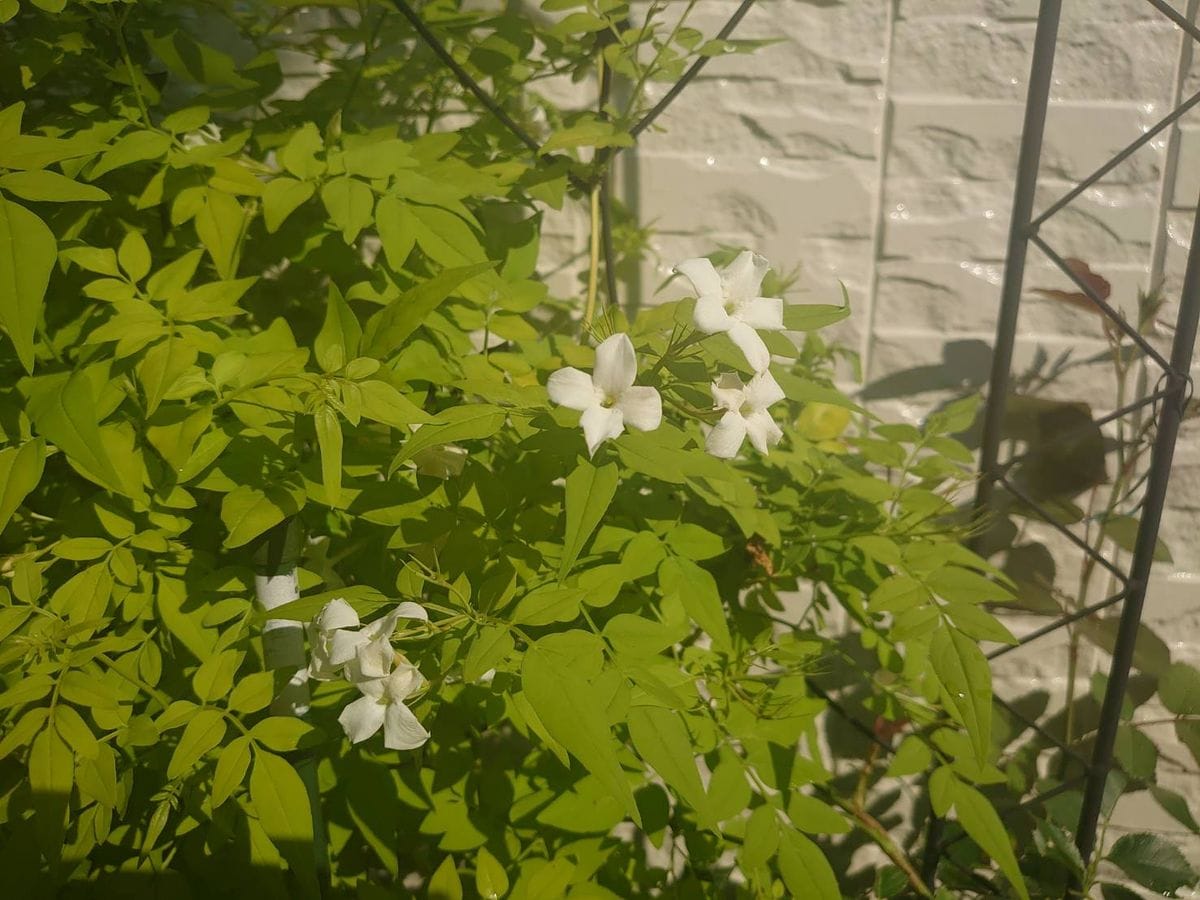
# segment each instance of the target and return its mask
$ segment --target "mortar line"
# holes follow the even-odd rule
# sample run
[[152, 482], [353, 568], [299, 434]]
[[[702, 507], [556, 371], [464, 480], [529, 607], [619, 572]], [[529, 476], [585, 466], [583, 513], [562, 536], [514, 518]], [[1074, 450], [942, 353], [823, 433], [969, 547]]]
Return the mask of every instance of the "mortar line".
[[863, 331], [859, 346], [862, 381], [865, 385], [870, 379], [874, 340], [880, 261], [883, 245], [885, 222], [885, 187], [893, 126], [894, 110], [891, 92], [891, 81], [899, 0], [889, 0], [885, 23], [886, 35], [881, 83], [881, 105], [880, 109], [874, 206], [872, 220], [871, 257], [868, 269]]

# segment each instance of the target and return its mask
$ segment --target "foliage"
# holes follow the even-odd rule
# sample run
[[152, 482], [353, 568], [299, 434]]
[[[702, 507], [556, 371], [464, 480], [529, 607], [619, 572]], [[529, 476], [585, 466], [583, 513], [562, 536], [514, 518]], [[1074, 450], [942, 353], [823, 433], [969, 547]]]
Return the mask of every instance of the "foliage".
[[[447, 52], [439, 57], [391, 5], [146, 2], [119, 4], [0, 0], [0, 324], [7, 336], [0, 347], [0, 519], [6, 581], [0, 609], [4, 873], [13, 895], [46, 896], [65, 890], [209, 896], [312, 896], [339, 889], [365, 896], [601, 897], [657, 894], [832, 897], [853, 889], [842, 857], [863, 841], [876, 843], [892, 865], [856, 874], [892, 897], [898, 884], [928, 895], [904, 849], [872, 813], [867, 793], [894, 792], [937, 760], [928, 786], [939, 814], [951, 809], [1014, 895], [1027, 896], [1010, 839], [980, 786], [997, 780], [989, 672], [978, 643], [1012, 639], [981, 604], [1008, 598], [1008, 578], [962, 547], [947, 517], [969, 476], [970, 452], [949, 436], [971, 421], [975, 403], [958, 403], [918, 427], [878, 424], [832, 386], [837, 352], [811, 332], [848, 314], [848, 305], [791, 306], [764, 339], [776, 362], [748, 366], [736, 308], [706, 296], [655, 305], [628, 322], [610, 277], [638, 259], [642, 231], [604, 204], [608, 165], [643, 122], [645, 82], [676, 80], [694, 60], [757, 46], [707, 38], [662, 2], [633, 25], [624, 3], [547, 0], [537, 12], [436, 0], [418, 11]], [[575, 412], [548, 401], [564, 370], [602, 382], [597, 350], [617, 338], [638, 352], [637, 385], [664, 401], [666, 415], [611, 419], [619, 391], [595, 399], [612, 432], [588, 454]], [[553, 296], [538, 270], [544, 212], [582, 201], [594, 223], [583, 298]], [[741, 415], [728, 373], [774, 380], [787, 398], [742, 431], [763, 446], [724, 461], [704, 451], [722, 422]], [[431, 735], [419, 749], [393, 750], [346, 718], [350, 704], [385, 697]], [[896, 761], [842, 752], [820, 734], [832, 704], [868, 711], [877, 744], [903, 738]], [[387, 686], [328, 661], [341, 677], [319, 678], [315, 661], [341, 632], [380, 651]], [[565, 110], [549, 100], [557, 81], [600, 76], [597, 109]], [[313, 664], [283, 658], [300, 634], [292, 623], [309, 623]], [[274, 603], [295, 577], [300, 597], [266, 613], [253, 599]], [[460, 82], [487, 83], [504, 118]], [[612, 72], [629, 82], [628, 104], [611, 102]], [[729, 280], [737, 251], [712, 255]], [[1165, 884], [1170, 854], [1159, 854], [1152, 876]]]

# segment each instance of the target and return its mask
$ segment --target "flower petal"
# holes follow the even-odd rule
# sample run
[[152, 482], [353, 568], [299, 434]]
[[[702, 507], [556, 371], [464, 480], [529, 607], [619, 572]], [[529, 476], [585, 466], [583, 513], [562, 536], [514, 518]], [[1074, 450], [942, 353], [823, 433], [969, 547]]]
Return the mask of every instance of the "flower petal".
[[402, 702], [393, 702], [386, 707], [384, 722], [384, 746], [389, 749], [402, 751], [415, 749], [423, 745], [431, 735], [420, 723], [412, 712]]
[[358, 647], [355, 659], [348, 666], [347, 676], [353, 682], [386, 677], [391, 671], [395, 654], [387, 635], [383, 635], [364, 643]]
[[623, 417], [624, 423], [634, 428], [644, 431], [652, 431], [660, 426], [662, 418], [662, 404], [660, 394], [655, 388], [646, 386], [634, 386], [626, 390], [616, 405]]
[[335, 598], [326, 604], [316, 618], [316, 626], [324, 631], [358, 627], [360, 623], [359, 617], [351, 605], [344, 598]]
[[598, 446], [606, 440], [618, 437], [624, 431], [624, 420], [621, 411], [615, 407], [607, 408], [597, 405], [585, 411], [581, 417], [580, 422], [583, 429], [588, 449], [589, 455], [593, 455]]
[[327, 632], [323, 632], [314, 625], [310, 625], [308, 629], [310, 656], [308, 668], [308, 676], [314, 680], [323, 681], [333, 680], [338, 674], [338, 667], [330, 661], [330, 636]]
[[738, 306], [734, 317], [757, 329], [766, 330], [783, 330], [783, 299], [775, 298], [756, 297], [743, 302]]
[[424, 685], [424, 679], [419, 670], [412, 663], [399, 663], [384, 684], [385, 690], [392, 701], [404, 701]]
[[753, 410], [758, 411], [765, 410], [775, 403], [785, 399], [786, 395], [768, 369], [754, 376], [746, 387], [745, 398]]
[[354, 744], [371, 738], [385, 723], [386, 707], [370, 696], [363, 696], [349, 704], [343, 709], [338, 719], [348, 739]]
[[726, 312], [723, 299], [720, 294], [710, 294], [699, 297], [696, 301], [693, 313], [694, 324], [702, 333], [711, 334], [725, 332], [735, 323], [732, 317]]
[[720, 274], [726, 297], [731, 300], [740, 303], [753, 299], [760, 293], [762, 281], [770, 267], [769, 262], [762, 256], [749, 250], [741, 252]]
[[404, 601], [397, 606], [395, 612], [400, 618], [408, 619], [412, 620], [429, 621], [429, 616], [427, 611], [421, 605], [411, 601]]
[[686, 260], [674, 266], [674, 272], [684, 276], [691, 284], [698, 298], [708, 296], [721, 299], [723, 295], [723, 284], [720, 276], [709, 259], [701, 257]]
[[722, 418], [709, 432], [706, 438], [705, 447], [708, 453], [718, 458], [729, 459], [735, 457], [746, 436], [746, 424], [743, 418], [738, 413], [730, 411], [726, 413]]
[[712, 385], [711, 389], [715, 407], [737, 412], [746, 401], [745, 392], [745, 386], [738, 375], [734, 373], [724, 373]]
[[581, 411], [596, 403], [596, 392], [591, 375], [570, 366], [558, 370], [550, 375], [547, 384], [547, 389], [551, 401], [558, 405]]
[[593, 385], [614, 400], [633, 384], [637, 374], [636, 355], [632, 343], [626, 334], [620, 333], [611, 336], [599, 344], [595, 352], [595, 363], [592, 377]]
[[328, 656], [329, 662], [332, 666], [339, 667], [348, 663], [355, 658], [359, 647], [370, 640], [369, 636], [357, 631], [339, 630], [329, 633]]
[[751, 369], [757, 373], [767, 369], [771, 360], [771, 355], [763, 340], [751, 326], [739, 321], [734, 323], [728, 332], [730, 338], [742, 351]]
[[782, 431], [768, 413], [764, 411], [759, 411], [746, 418], [745, 423], [746, 433], [755, 449], [764, 455], [768, 453], [770, 447], [778, 443], [782, 437]]

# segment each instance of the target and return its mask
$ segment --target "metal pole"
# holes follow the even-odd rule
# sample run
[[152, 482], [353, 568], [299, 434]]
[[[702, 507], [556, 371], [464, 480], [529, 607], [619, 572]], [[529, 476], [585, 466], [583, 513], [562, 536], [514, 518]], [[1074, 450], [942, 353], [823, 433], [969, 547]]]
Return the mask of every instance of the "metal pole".
[[[1061, 10], [1061, 0], [1041, 0], [1031, 66], [1006, 257], [1006, 263], [982, 436], [979, 479], [973, 508], [977, 517], [986, 513], [990, 505], [998, 469], [998, 459], [1023, 283], [1024, 271], [1033, 214], [1041, 151], [1050, 92]], [[922, 875], [928, 884], [934, 884], [939, 859], [943, 823], [931, 810], [922, 865]]]
[[1129, 594], [1123, 606], [1076, 835], [1077, 847], [1086, 862], [1095, 848], [1096, 832], [1107, 778], [1112, 762], [1115, 739], [1131, 667], [1156, 546], [1163, 507], [1165, 502], [1176, 441], [1188, 394], [1189, 374], [1200, 315], [1200, 209], [1198, 205], [1195, 219], [1169, 367], [1165, 374], [1168, 394], [1163, 400], [1150, 462], [1143, 508], [1130, 566]]

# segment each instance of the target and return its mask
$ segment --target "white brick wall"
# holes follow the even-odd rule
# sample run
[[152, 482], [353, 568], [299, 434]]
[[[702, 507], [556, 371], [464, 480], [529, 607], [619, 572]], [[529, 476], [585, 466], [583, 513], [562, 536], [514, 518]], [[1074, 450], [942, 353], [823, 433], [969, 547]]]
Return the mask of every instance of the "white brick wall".
[[[645, 134], [636, 153], [636, 189], [628, 199], [657, 230], [653, 245], [662, 263], [643, 273], [643, 287], [652, 291], [675, 261], [723, 242], [754, 247], [784, 267], [803, 264], [803, 297], [835, 302], [839, 278], [850, 290], [857, 312], [838, 334], [861, 351], [869, 382], [920, 365], [943, 366], [946, 342], [993, 338], [1020, 130], [1037, 12], [1037, 0], [759, 0], [735, 36], [786, 40], [754, 55], [716, 58], [661, 119], [664, 132]], [[1181, 48], [1179, 31], [1143, 0], [1065, 0], [1037, 206], [1042, 209], [1170, 110]], [[1063, 256], [1080, 256], [1112, 282], [1114, 303], [1129, 312], [1151, 277], [1156, 242], [1164, 246], [1168, 320], [1174, 315], [1200, 182], [1200, 116], [1183, 119], [1178, 166], [1164, 174], [1166, 131], [1047, 224], [1042, 233]], [[1145, 613], [1181, 661], [1200, 659], [1200, 426], [1184, 430], [1162, 531], [1177, 561], [1158, 570]], [[1098, 322], [1065, 307], [1031, 297], [1023, 305], [1017, 368], [1041, 346], [1052, 356], [1071, 347], [1082, 357], [1105, 347]], [[1005, 658], [997, 689], [1013, 697], [1037, 685], [1062, 695], [1066, 656], [1056, 637]], [[1113, 393], [1104, 370], [1093, 368], [1067, 377], [1052, 393], [1106, 407]], [[1123, 802], [1118, 827], [1182, 830], [1150, 805]], [[945, 392], [937, 390], [878, 404], [890, 415], [919, 419]], [[701, 0], [692, 23], [713, 34], [737, 7], [735, 0]], [[1065, 280], [1032, 249], [1026, 286], [1066, 286]], [[959, 346], [953, 364], [942, 368], [955, 383], [987, 363], [977, 352]], [[1163, 781], [1200, 802], [1200, 777], [1164, 777]], [[1200, 90], [1200, 66], [1190, 72], [1183, 90]], [[1085, 652], [1084, 667], [1108, 664], [1101, 654]], [[1077, 563], [1064, 551], [1059, 570], [1072, 571]], [[1190, 853], [1200, 859], [1200, 842], [1190, 838]], [[1169, 189], [1165, 205], [1159, 201], [1165, 174]]]

